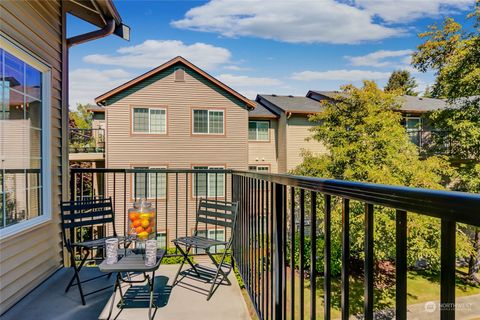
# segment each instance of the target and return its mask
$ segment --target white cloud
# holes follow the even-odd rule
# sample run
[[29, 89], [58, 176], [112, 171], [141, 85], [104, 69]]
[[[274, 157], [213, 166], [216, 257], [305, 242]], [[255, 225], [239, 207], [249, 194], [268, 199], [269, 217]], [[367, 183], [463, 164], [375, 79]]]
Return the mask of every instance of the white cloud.
[[407, 23], [426, 16], [433, 17], [445, 14], [450, 12], [453, 10], [464, 10], [473, 7], [474, 1], [472, 0], [355, 0], [355, 4], [360, 8], [372, 14], [381, 17], [385, 22], [402, 23]]
[[366, 55], [360, 56], [344, 56], [349, 61], [351, 65], [356, 66], [382, 67], [390, 66], [397, 62], [393, 60], [401, 59], [401, 63], [410, 64], [410, 57], [414, 50], [406, 49], [404, 50], [381, 50], [370, 53]]
[[222, 68], [226, 70], [237, 71], [243, 71], [250, 70], [250, 68], [242, 67], [235, 65], [227, 65]]
[[94, 98], [126, 82], [132, 78], [132, 75], [123, 69], [116, 69], [100, 70], [84, 68], [79, 69], [70, 70], [69, 83], [69, 94], [70, 92], [69, 101], [70, 108], [75, 108], [76, 104], [80, 103], [84, 104], [89, 103], [94, 103]]
[[184, 18], [171, 23], [174, 27], [199, 31], [218, 33], [226, 37], [249, 36], [295, 43], [324, 43], [345, 44], [376, 40], [403, 35], [405, 31], [400, 28], [386, 26], [373, 22], [373, 14], [357, 7], [331, 0], [308, 1], [304, 0], [244, 0], [240, 1], [224, 0], [212, 0], [207, 3], [191, 9], [186, 13]]
[[341, 70], [317, 71], [305, 71], [294, 73], [291, 78], [295, 80], [307, 81], [318, 80], [325, 80], [348, 81], [358, 81], [366, 79], [373, 80], [386, 79], [390, 76], [390, 72], [382, 72], [363, 70], [351, 70], [339, 69]]
[[209, 69], [213, 69], [218, 66], [230, 62], [231, 54], [228, 49], [199, 42], [192, 44], [186, 44], [181, 41], [175, 40], [147, 40], [138, 45], [123, 47], [117, 50], [117, 54], [110, 55], [102, 54], [86, 55], [83, 60], [89, 63], [127, 67], [142, 68], [154, 68], [171, 59], [177, 56], [182, 56], [201, 68]]

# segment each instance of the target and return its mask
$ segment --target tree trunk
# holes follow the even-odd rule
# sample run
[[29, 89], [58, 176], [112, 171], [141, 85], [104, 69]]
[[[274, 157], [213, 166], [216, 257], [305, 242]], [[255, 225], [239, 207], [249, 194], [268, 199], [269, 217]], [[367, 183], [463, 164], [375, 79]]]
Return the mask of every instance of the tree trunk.
[[474, 244], [473, 242], [474, 251], [470, 257], [468, 274], [468, 278], [474, 281], [475, 282], [480, 283], [479, 271], [480, 269], [480, 228], [476, 227], [478, 228], [475, 228], [474, 237]]

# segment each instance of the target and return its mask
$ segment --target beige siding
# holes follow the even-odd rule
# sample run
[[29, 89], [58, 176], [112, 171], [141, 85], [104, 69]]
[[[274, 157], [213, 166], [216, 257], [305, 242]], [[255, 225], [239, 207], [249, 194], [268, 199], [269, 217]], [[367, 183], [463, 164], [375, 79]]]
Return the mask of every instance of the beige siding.
[[282, 112], [278, 121], [278, 140], [277, 144], [278, 154], [278, 173], [285, 173], [287, 170], [287, 126], [286, 128], [287, 119], [286, 114]]
[[288, 119], [287, 126], [287, 146], [286, 150], [287, 156], [287, 172], [293, 169], [297, 166], [302, 163], [303, 160], [301, 154], [303, 149], [311, 152], [320, 154], [322, 153], [326, 153], [327, 151], [324, 145], [312, 139], [308, 140], [313, 134], [310, 130], [312, 127], [312, 123], [308, 121], [308, 117], [305, 115], [293, 115]]
[[[183, 168], [189, 169], [196, 165], [224, 166], [229, 169], [247, 170], [248, 154], [247, 132], [248, 112], [215, 90], [185, 72], [185, 82], [174, 82], [173, 73], [125, 97], [106, 108], [107, 129], [106, 168], [130, 168], [134, 166], [165, 166], [172, 169]], [[167, 108], [167, 135], [131, 135], [131, 110], [132, 106], [158, 106]], [[191, 135], [191, 107], [225, 108], [225, 136]], [[179, 236], [190, 233], [194, 226], [195, 202], [190, 190], [186, 188], [185, 174], [180, 174], [179, 179], [178, 209], [179, 215], [178, 224]], [[168, 239], [175, 237], [176, 210], [175, 177], [172, 173], [168, 178], [168, 194], [167, 205], [164, 199], [158, 201], [158, 230], [164, 230], [167, 223]], [[123, 207], [123, 175], [116, 175], [115, 199], [121, 199], [116, 202], [117, 219], [116, 224], [119, 232], [123, 232], [124, 225]], [[131, 179], [127, 176], [126, 208], [131, 207]], [[108, 193], [113, 194], [113, 178], [111, 175], [108, 180]], [[230, 198], [230, 181], [227, 180], [227, 198]], [[193, 178], [189, 174], [189, 186]]]
[[[277, 145], [278, 137], [278, 121], [275, 119], [270, 119], [270, 130], [269, 128], [270, 141], [266, 142], [260, 141], [248, 141], [248, 165], [268, 165], [270, 168], [270, 172], [274, 173], [278, 173], [278, 143]], [[253, 117], [248, 120], [256, 120]], [[265, 120], [263, 119], [257, 119], [259, 120]]]
[[26, 49], [46, 62], [52, 69], [52, 91], [51, 128], [52, 184], [52, 221], [47, 222], [10, 237], [0, 240], [0, 315], [27, 293], [54, 272], [61, 264], [61, 241], [59, 223], [59, 204], [62, 185], [61, 181], [62, 161], [61, 149], [62, 99], [62, 10], [60, 1], [0, 1], [0, 21], [1, 31]]

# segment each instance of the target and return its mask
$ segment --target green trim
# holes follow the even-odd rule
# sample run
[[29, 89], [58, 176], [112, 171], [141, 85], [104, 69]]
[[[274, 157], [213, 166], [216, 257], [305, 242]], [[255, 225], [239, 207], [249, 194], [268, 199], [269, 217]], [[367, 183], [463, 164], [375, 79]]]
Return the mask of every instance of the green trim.
[[128, 88], [121, 91], [106, 99], [105, 104], [108, 106], [116, 103], [126, 97], [156, 82], [173, 73], [176, 68], [180, 65], [184, 66], [185, 72], [205, 85], [211, 88], [237, 105], [245, 109], [247, 109], [245, 102], [241, 100], [229, 92], [221, 88], [205, 77], [181, 62], [178, 62], [173, 65], [151, 76]]

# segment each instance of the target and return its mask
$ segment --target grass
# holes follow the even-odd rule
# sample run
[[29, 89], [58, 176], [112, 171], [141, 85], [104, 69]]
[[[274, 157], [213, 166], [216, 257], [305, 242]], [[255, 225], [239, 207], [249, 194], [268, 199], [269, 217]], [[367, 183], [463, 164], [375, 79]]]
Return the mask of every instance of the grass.
[[[430, 301], [439, 300], [440, 294], [439, 276], [417, 271], [409, 271], [407, 275], [407, 303], [410, 305]], [[363, 311], [363, 303], [364, 285], [362, 279], [350, 277], [350, 314], [361, 314]], [[380, 310], [394, 308], [395, 302], [395, 285], [383, 290], [377, 289], [374, 291], [375, 310]], [[332, 318], [337, 318], [341, 317], [340, 300], [341, 296], [340, 291], [341, 282], [339, 278], [332, 278], [332, 305], [331, 314]], [[480, 286], [467, 283], [457, 276], [456, 279], [456, 297], [480, 294]], [[316, 285], [316, 319], [323, 319], [323, 277], [318, 277]], [[305, 318], [309, 318], [310, 314], [310, 281], [305, 279], [304, 296], [304, 311]], [[300, 287], [298, 273], [295, 279], [295, 318], [299, 318], [300, 303], [299, 299]], [[287, 319], [290, 319], [291, 280], [288, 272], [286, 285], [287, 299]], [[255, 311], [253, 306], [246, 291], [242, 290], [252, 319], [256, 319]]]

